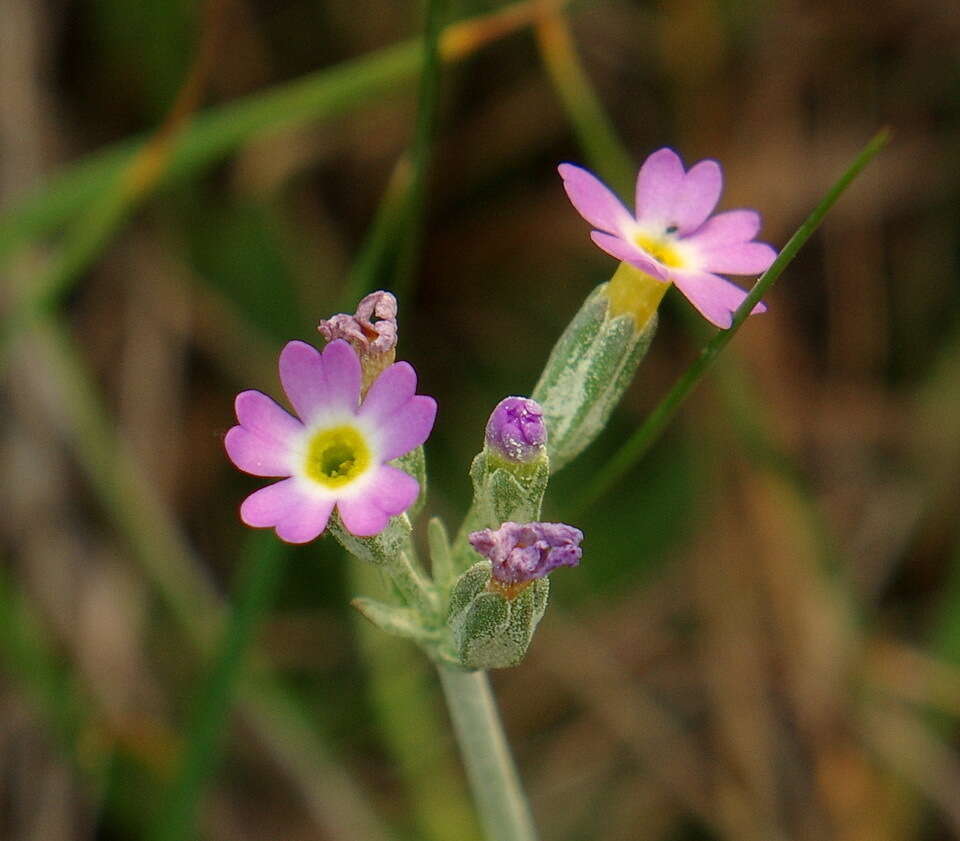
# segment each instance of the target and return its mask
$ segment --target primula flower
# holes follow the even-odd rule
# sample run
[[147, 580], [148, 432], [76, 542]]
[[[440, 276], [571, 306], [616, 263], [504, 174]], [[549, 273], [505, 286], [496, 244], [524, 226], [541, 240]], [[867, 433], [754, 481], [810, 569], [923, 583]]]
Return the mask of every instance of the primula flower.
[[[580, 215], [596, 228], [590, 236], [601, 249], [658, 280], [675, 284], [708, 321], [723, 329], [730, 326], [733, 314], [748, 293], [717, 274], [754, 275], [764, 272], [776, 258], [776, 251], [768, 244], [752, 241], [760, 227], [760, 215], [752, 210], [730, 210], [711, 217], [722, 190], [722, 172], [717, 161], [703, 160], [685, 171], [680, 157], [672, 150], [665, 147], [648, 156], [637, 176], [635, 214], [631, 214], [610, 189], [585, 169], [568, 163], [558, 166], [568, 196]], [[766, 307], [759, 302], [751, 313], [765, 312]]]
[[346, 530], [357, 536], [372, 536], [384, 530], [391, 516], [404, 512], [416, 498], [420, 487], [412, 476], [386, 463], [421, 445], [431, 432], [437, 408], [433, 398], [416, 394], [416, 373], [406, 361], [390, 365], [373, 383], [360, 404], [361, 368], [356, 351], [343, 339], [329, 343], [321, 353], [305, 342], [290, 341], [280, 354], [279, 369], [282, 386], [299, 419], [290, 415], [268, 396], [256, 390], [242, 392], [236, 399], [237, 425], [225, 435], [226, 451], [237, 468], [257, 476], [287, 478], [256, 491], [243, 501], [240, 511], [242, 521], [252, 527], [274, 527], [279, 538], [291, 543], [307, 543], [323, 532], [335, 505]]
[[497, 530], [485, 529], [469, 534], [469, 541], [476, 551], [491, 561], [493, 579], [501, 585], [509, 586], [543, 577], [559, 566], [578, 566], [582, 553], [579, 545], [583, 537], [581, 530], [562, 523], [535, 522], [524, 524], [505, 522]]

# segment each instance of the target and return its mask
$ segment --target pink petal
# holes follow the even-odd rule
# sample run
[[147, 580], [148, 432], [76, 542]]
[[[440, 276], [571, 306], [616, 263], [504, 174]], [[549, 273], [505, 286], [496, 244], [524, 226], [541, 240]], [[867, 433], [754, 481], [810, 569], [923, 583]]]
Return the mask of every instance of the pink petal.
[[371, 536], [379, 533], [385, 528], [391, 516], [399, 514], [406, 510], [415, 500], [419, 491], [419, 483], [406, 473], [389, 465], [381, 465], [368, 488], [357, 497], [340, 500], [337, 505], [340, 516], [346, 529], [356, 536]]
[[759, 214], [751, 210], [739, 209], [718, 214], [710, 218], [698, 229], [686, 237], [686, 242], [693, 243], [703, 248], [734, 243], [746, 242], [753, 239], [759, 231], [761, 222]]
[[337, 501], [337, 507], [344, 526], [351, 534], [362, 537], [368, 537], [380, 533], [386, 526], [389, 520], [389, 515], [380, 508], [376, 504], [370, 497], [364, 495], [356, 498]]
[[312, 498], [304, 498], [301, 503], [276, 524], [276, 535], [288, 543], [299, 544], [310, 542], [319, 536], [326, 527], [335, 503], [334, 499], [327, 500]]
[[378, 376], [368, 391], [359, 412], [360, 416], [367, 418], [375, 423], [381, 423], [385, 421], [415, 394], [417, 378], [414, 368], [407, 362], [399, 362], [391, 365]]
[[299, 489], [296, 478], [289, 478], [266, 486], [249, 495], [241, 504], [240, 513], [241, 519], [246, 525], [254, 527], [265, 527], [274, 526], [290, 512], [296, 509], [304, 499], [304, 493]]
[[666, 281], [668, 272], [661, 265], [644, 251], [626, 240], [597, 231], [592, 231], [591, 237], [595, 244], [612, 256], [622, 261], [627, 262], [650, 275], [658, 279]]
[[327, 345], [322, 354], [309, 344], [299, 341], [288, 342], [281, 353], [279, 365], [281, 382], [289, 400], [304, 422], [308, 423], [320, 413], [328, 410], [347, 409], [354, 411], [358, 405], [361, 374], [359, 361], [355, 352], [345, 340], [337, 340]]
[[302, 425], [268, 396], [258, 391], [250, 390], [239, 393], [235, 401], [235, 409], [239, 424], [265, 442], [272, 442], [279, 445], [284, 445], [303, 431]]
[[[721, 328], [728, 328], [732, 322], [732, 314], [740, 305], [748, 293], [721, 277], [704, 272], [673, 272], [673, 282], [678, 288], [708, 321]], [[755, 314], [765, 312], [767, 307], [761, 302], [756, 305], [751, 312]]]
[[756, 242], [744, 242], [713, 246], [701, 250], [701, 266], [705, 271], [747, 275], [758, 274], [766, 270], [777, 257], [777, 252], [768, 244]]
[[431, 431], [436, 417], [437, 403], [431, 396], [414, 395], [389, 417], [381, 421], [379, 433], [381, 450], [380, 459], [388, 461], [406, 453], [425, 442]]
[[304, 543], [314, 539], [324, 530], [334, 505], [334, 500], [319, 499], [303, 491], [295, 479], [291, 478], [264, 487], [247, 497], [242, 504], [240, 512], [242, 521], [252, 527], [276, 527], [277, 536], [290, 543]]
[[241, 426], [235, 426], [227, 432], [224, 442], [229, 458], [239, 469], [256, 476], [275, 477], [288, 476], [292, 474], [290, 466], [290, 450], [286, 445], [261, 437]]
[[693, 166], [685, 175], [677, 191], [668, 224], [677, 226], [678, 233], [682, 236], [695, 230], [701, 226], [716, 206], [722, 190], [722, 174], [719, 164], [712, 160], [704, 160]]
[[678, 192], [684, 179], [684, 170], [680, 157], [670, 148], [663, 148], [651, 154], [644, 162], [638, 174], [636, 185], [636, 220], [643, 223], [648, 222], [665, 227], [675, 222], [670, 218]]
[[392, 516], [405, 512], [416, 499], [419, 492], [419, 483], [412, 476], [401, 470], [389, 465], [381, 465], [366, 495], [369, 500], [383, 511]]
[[362, 374], [359, 358], [355, 350], [347, 341], [340, 339], [328, 344], [323, 350], [322, 357], [328, 388], [328, 399], [331, 406], [348, 408], [355, 413], [359, 405]]
[[558, 170], [563, 179], [565, 190], [571, 202], [583, 218], [596, 228], [613, 233], [618, 232], [632, 225], [633, 220], [629, 212], [615, 194], [593, 175], [583, 168], [565, 163], [559, 166]]

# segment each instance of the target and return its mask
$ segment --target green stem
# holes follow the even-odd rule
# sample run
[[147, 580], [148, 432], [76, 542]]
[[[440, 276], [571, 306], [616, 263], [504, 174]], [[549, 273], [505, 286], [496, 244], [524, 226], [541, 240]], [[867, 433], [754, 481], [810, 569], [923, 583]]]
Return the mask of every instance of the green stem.
[[[454, 765], [456, 761], [444, 748], [444, 740], [437, 737], [447, 726], [431, 679], [429, 663], [410, 641], [386, 634], [357, 614], [355, 624], [358, 646], [364, 661], [367, 693], [376, 715], [380, 733], [398, 774], [410, 797], [418, 841], [477, 841], [481, 836], [469, 795]], [[378, 599], [387, 599], [385, 582], [378, 569], [367, 563], [349, 562], [351, 592], [368, 594]]]
[[417, 609], [426, 615], [432, 616], [436, 614], [439, 608], [439, 602], [435, 587], [424, 572], [411, 558], [409, 551], [401, 551], [397, 556], [397, 561], [385, 569], [408, 605]]
[[745, 321], [753, 307], [785, 269], [818, 227], [827, 213], [851, 183], [889, 141], [890, 132], [884, 128], [873, 137], [791, 238], [770, 267], [760, 278], [735, 313], [730, 328], [718, 332], [706, 345], [694, 361], [631, 437], [594, 477], [574, 507], [572, 517], [587, 509], [628, 472], [655, 442], [683, 403], [711, 366], [722, 349], [728, 344]]
[[486, 672], [465, 672], [438, 666], [438, 670], [471, 787], [489, 841], [536, 841], [537, 833], [502, 726]]

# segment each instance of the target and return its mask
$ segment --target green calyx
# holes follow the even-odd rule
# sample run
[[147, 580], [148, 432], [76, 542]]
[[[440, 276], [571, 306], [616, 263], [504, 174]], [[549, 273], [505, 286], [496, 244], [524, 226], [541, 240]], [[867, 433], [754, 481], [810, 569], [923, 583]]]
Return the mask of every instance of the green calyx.
[[589, 296], [555, 345], [532, 396], [542, 407], [548, 432], [547, 446], [551, 471], [555, 472], [572, 460], [596, 438], [605, 426], [613, 410], [629, 385], [655, 334], [657, 319], [655, 310], [639, 329], [632, 310], [624, 310], [616, 315], [611, 315], [612, 302], [609, 293], [610, 283], [599, 286]]
[[524, 657], [537, 625], [544, 614], [548, 600], [549, 584], [546, 578], [534, 580], [510, 600], [496, 587], [491, 588], [490, 562], [481, 561], [469, 568], [458, 580], [451, 593], [447, 622], [451, 637], [452, 651], [463, 668], [478, 670], [510, 667], [518, 664]]

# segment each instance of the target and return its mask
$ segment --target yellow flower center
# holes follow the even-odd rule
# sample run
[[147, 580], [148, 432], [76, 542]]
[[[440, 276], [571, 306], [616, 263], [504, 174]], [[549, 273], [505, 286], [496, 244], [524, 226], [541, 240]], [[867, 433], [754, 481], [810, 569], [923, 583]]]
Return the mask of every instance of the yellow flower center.
[[339, 488], [355, 479], [366, 471], [371, 462], [371, 453], [362, 435], [353, 426], [343, 425], [321, 430], [314, 434], [307, 449], [305, 468], [308, 477], [329, 488]]
[[677, 268], [683, 266], [683, 260], [669, 242], [642, 233], [634, 235], [634, 243], [664, 265], [673, 268]]

